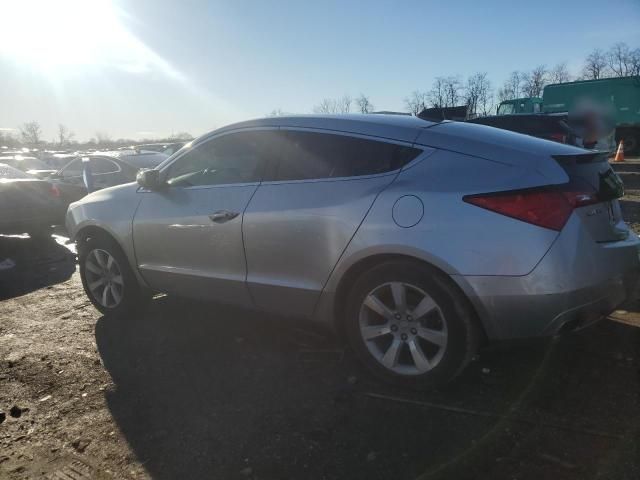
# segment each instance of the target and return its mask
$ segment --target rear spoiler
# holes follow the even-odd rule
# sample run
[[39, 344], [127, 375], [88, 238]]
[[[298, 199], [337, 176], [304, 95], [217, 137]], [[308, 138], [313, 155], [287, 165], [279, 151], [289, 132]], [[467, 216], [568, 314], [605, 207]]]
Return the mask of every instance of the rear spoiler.
[[598, 163], [608, 161], [608, 152], [602, 152], [598, 151], [596, 152], [587, 152], [580, 154], [571, 154], [567, 155], [563, 154], [557, 155], [552, 155], [552, 157], [560, 163], [565, 166], [575, 165], [579, 164]]

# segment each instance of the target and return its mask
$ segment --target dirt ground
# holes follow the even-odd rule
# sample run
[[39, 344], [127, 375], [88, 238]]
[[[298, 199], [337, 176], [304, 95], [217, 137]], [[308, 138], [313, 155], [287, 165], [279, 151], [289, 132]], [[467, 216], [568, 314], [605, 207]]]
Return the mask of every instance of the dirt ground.
[[[372, 381], [341, 344], [319, 332], [301, 329], [294, 322], [231, 308], [168, 297], [156, 297], [145, 314], [116, 321], [102, 318], [85, 297], [75, 266], [75, 256], [58, 236], [37, 244], [29, 238], [0, 237], [0, 253], [13, 261], [0, 265], [0, 478], [109, 479], [113, 478], [202, 479], [537, 479], [640, 479], [640, 324], [640, 303], [633, 302], [595, 326], [564, 338], [484, 349], [459, 380], [442, 391], [419, 393], [403, 391]], [[640, 233], [640, 174], [630, 167], [619, 167], [629, 191], [622, 203], [625, 217]]]

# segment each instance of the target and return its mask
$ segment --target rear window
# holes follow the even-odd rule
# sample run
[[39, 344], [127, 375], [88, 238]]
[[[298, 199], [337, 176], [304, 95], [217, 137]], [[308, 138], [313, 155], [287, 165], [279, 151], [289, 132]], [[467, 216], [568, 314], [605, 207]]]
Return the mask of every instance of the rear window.
[[281, 181], [347, 177], [379, 174], [399, 169], [420, 154], [422, 150], [384, 142], [341, 135], [312, 132], [287, 131], [281, 133], [281, 140], [279, 160], [265, 176], [265, 180]]

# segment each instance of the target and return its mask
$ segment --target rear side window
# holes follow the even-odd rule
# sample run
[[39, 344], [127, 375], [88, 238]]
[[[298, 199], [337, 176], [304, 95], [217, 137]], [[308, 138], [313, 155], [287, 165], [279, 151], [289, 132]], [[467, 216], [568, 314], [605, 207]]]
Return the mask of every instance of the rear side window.
[[421, 150], [380, 141], [357, 138], [348, 136], [313, 132], [285, 131], [280, 134], [281, 141], [279, 159], [265, 176], [265, 180], [278, 181], [333, 178], [369, 175], [383, 173], [399, 169], [420, 154]]
[[91, 169], [92, 173], [99, 174], [115, 173], [121, 170], [117, 163], [107, 159], [101, 158], [91, 158]]

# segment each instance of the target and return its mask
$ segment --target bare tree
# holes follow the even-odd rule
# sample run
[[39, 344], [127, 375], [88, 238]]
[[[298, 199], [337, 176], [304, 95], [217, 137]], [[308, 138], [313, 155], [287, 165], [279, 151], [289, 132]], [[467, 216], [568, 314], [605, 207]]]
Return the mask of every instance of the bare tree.
[[314, 113], [326, 114], [330, 114], [349, 113], [351, 108], [352, 100], [350, 96], [345, 94], [344, 96], [338, 99], [327, 98], [323, 99], [321, 103], [313, 107]]
[[630, 52], [630, 75], [636, 76], [640, 76], [640, 48], [637, 48]]
[[446, 100], [445, 107], [453, 107], [458, 105], [461, 101], [462, 84], [461, 80], [459, 76], [449, 76], [444, 79], [445, 98]]
[[325, 98], [317, 105], [313, 107], [313, 112], [321, 114], [333, 114], [337, 113], [337, 106], [335, 100], [329, 98]]
[[416, 115], [422, 111], [426, 107], [427, 103], [427, 93], [417, 90], [415, 90], [407, 97], [404, 100], [406, 108], [411, 114]]
[[464, 92], [464, 101], [468, 108], [469, 115], [480, 115], [484, 116], [488, 115], [492, 108], [493, 104], [493, 88], [486, 72], [480, 72], [470, 76], [467, 80]]
[[113, 143], [111, 138], [107, 133], [103, 132], [96, 132], [95, 137], [95, 143], [102, 146]]
[[617, 42], [606, 54], [607, 65], [613, 76], [620, 77], [628, 76], [633, 74], [633, 53], [625, 42]]
[[41, 143], [42, 139], [42, 131], [39, 123], [35, 121], [31, 121], [24, 124], [20, 127], [20, 133], [22, 142], [26, 144], [35, 146]]
[[70, 131], [67, 127], [62, 124], [58, 124], [58, 145], [61, 147], [70, 143], [70, 142], [74, 136], [74, 133]]
[[350, 95], [345, 94], [345, 95], [336, 101], [336, 103], [339, 113], [350, 113], [351, 109], [352, 99]]
[[356, 98], [355, 102], [360, 113], [365, 114], [373, 112], [375, 108], [373, 104], [370, 101], [369, 97], [361, 93], [360, 96]]
[[0, 147], [6, 146], [11, 148], [19, 146], [19, 139], [14, 134], [12, 130], [8, 130], [6, 131], [0, 131]]
[[525, 75], [523, 86], [523, 92], [526, 97], [540, 97], [547, 79], [547, 71], [545, 65], [539, 65], [530, 72]]
[[607, 59], [604, 53], [599, 49], [595, 49], [587, 56], [583, 67], [582, 74], [585, 79], [598, 79], [603, 77], [606, 75], [607, 63]]
[[435, 108], [441, 108], [445, 107], [447, 103], [446, 86], [446, 81], [445, 77], [436, 77], [433, 82], [431, 90], [428, 93], [428, 99], [431, 106]]
[[561, 62], [556, 65], [550, 70], [548, 76], [550, 83], [558, 84], [556, 83], [565, 83], [571, 81], [571, 76], [568, 70], [566, 62]]
[[279, 108], [273, 110], [267, 115], [271, 117], [280, 116], [284, 115], [284, 112]]
[[500, 102], [513, 99], [520, 98], [522, 95], [522, 86], [525, 75], [521, 72], [517, 71], [513, 71], [503, 85], [498, 91], [498, 99]]

